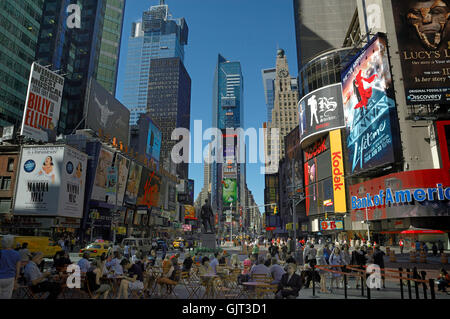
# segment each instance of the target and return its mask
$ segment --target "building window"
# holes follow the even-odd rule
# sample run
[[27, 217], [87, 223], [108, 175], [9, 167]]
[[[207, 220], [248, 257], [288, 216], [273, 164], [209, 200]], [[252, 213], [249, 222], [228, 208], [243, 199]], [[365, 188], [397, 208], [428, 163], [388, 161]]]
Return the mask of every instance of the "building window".
[[0, 190], [10, 190], [11, 186], [11, 177], [2, 177], [1, 180], [0, 186]]
[[13, 158], [9, 158], [8, 160], [7, 171], [9, 172], [13, 172], [14, 163], [14, 159]]

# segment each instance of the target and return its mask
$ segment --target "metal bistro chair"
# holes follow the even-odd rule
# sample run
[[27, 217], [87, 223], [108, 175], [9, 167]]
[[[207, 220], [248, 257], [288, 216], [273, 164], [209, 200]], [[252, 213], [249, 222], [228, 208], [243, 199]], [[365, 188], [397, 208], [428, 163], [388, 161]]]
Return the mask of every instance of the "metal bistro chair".
[[188, 295], [187, 299], [189, 299], [195, 296], [196, 296], [198, 300], [200, 297], [199, 291], [201, 287], [200, 282], [195, 280], [190, 274], [189, 272], [181, 272], [180, 277], [180, 284], [184, 286], [186, 289], [188, 293]]

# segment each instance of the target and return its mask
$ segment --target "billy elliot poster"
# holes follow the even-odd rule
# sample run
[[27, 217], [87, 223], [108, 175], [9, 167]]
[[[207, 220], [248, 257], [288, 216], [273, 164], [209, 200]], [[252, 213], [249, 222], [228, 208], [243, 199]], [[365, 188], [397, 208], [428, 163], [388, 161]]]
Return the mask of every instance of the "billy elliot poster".
[[17, 181], [17, 190], [14, 207], [14, 214], [19, 215], [30, 215], [57, 216], [81, 218], [83, 210], [87, 155], [69, 147], [65, 146], [44, 146], [40, 147], [24, 147], [22, 151], [21, 159]]
[[64, 83], [64, 78], [56, 73], [45, 68], [34, 62], [31, 69], [25, 106], [21, 130], [21, 134], [38, 141], [42, 141], [47, 142], [52, 132], [56, 133], [60, 112], [61, 102]]
[[396, 31], [405, 87], [406, 104], [441, 103], [448, 103], [450, 98], [450, 25], [448, 21], [450, 17], [450, 0], [392, 0], [392, 4]]
[[345, 125], [346, 129], [346, 137], [350, 166], [350, 174], [356, 174], [360, 172], [393, 163], [396, 158], [398, 126], [396, 112], [388, 55], [386, 39], [378, 34], [368, 43], [341, 74], [342, 80]]

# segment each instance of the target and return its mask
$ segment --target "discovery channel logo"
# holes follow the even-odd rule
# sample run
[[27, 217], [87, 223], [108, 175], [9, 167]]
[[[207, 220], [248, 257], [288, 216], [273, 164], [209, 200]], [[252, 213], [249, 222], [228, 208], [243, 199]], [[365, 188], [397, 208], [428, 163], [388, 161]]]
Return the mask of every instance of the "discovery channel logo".
[[407, 100], [416, 102], [433, 101], [441, 101], [442, 97], [442, 94], [424, 94], [420, 95], [410, 94], [407, 96]]

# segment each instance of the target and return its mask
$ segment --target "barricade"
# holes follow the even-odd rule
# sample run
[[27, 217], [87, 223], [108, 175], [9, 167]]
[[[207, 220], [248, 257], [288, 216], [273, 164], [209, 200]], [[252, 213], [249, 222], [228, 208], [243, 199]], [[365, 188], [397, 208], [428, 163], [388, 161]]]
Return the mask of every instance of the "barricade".
[[[430, 290], [430, 295], [431, 299], [435, 299], [434, 282], [431, 278], [427, 280], [425, 271], [421, 271], [420, 274], [416, 271], [412, 272], [407, 268], [405, 272], [401, 267], [398, 270], [389, 268], [380, 269], [381, 273], [381, 278], [397, 279], [400, 283], [400, 289], [401, 299], [405, 299], [403, 288], [404, 284], [402, 283], [405, 281], [408, 288], [408, 295], [409, 299], [412, 299], [412, 284], [414, 284], [415, 295], [416, 299], [420, 299], [419, 286], [422, 285], [424, 299], [428, 299], [427, 291]], [[371, 299], [371, 293], [370, 288], [367, 284], [367, 279], [371, 274], [366, 271], [367, 266], [362, 267], [355, 265], [317, 265], [315, 268], [332, 273], [338, 273], [344, 276], [344, 296], [346, 300], [348, 298], [347, 289], [348, 276], [352, 276], [361, 278], [361, 284], [362, 296], [364, 296], [364, 287], [366, 287], [367, 299]], [[341, 268], [345, 271], [334, 270], [329, 268]], [[346, 272], [346, 270], [350, 270], [352, 272]]]

